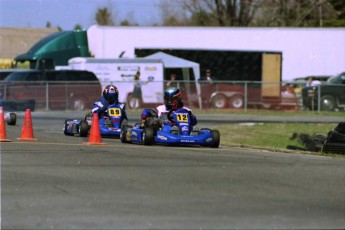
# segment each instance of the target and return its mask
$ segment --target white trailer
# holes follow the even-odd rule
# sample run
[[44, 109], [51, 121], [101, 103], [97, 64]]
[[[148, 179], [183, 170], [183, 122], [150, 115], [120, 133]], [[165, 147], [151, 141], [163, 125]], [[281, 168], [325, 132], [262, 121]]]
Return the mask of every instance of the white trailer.
[[90, 51], [96, 58], [124, 57], [135, 58], [135, 49], [183, 49], [210, 50], [269, 51], [278, 51], [283, 53], [282, 68], [282, 80], [286, 81], [291, 80], [296, 77], [314, 75], [333, 75], [344, 71], [345, 67], [345, 28], [253, 28], [215, 27], [116, 27], [94, 25], [87, 29], [88, 43]]
[[155, 104], [163, 102], [164, 80], [164, 65], [161, 59], [146, 59], [142, 58], [130, 59], [115, 59], [93, 58], [76, 57], [69, 60], [68, 63], [68, 68], [76, 70], [85, 70], [90, 71], [96, 74], [102, 84], [102, 88], [109, 84], [113, 84], [119, 88], [119, 101], [122, 103], [126, 103], [132, 107], [138, 107], [138, 104], [135, 105], [131, 103], [133, 100], [132, 94], [134, 87], [134, 77], [138, 70], [141, 73], [140, 80], [147, 84], [142, 85], [143, 104]]

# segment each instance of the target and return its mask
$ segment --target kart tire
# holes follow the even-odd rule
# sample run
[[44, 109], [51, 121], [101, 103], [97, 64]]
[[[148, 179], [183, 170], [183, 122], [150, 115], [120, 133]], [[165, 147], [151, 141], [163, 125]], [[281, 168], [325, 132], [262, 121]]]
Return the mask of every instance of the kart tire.
[[217, 130], [211, 130], [212, 138], [213, 140], [213, 144], [209, 147], [214, 148], [218, 148], [220, 144], [220, 132]]
[[88, 122], [84, 120], [82, 120], [79, 125], [79, 136], [82, 137], [86, 137], [88, 136], [89, 128]]
[[335, 127], [334, 131], [338, 131], [340, 133], [345, 134], [345, 122], [341, 122]]
[[152, 145], [154, 141], [154, 131], [152, 127], [145, 127], [143, 132], [142, 135], [142, 140], [144, 145]]
[[134, 128], [130, 125], [123, 125], [121, 128], [120, 139], [122, 143], [130, 143], [132, 142], [127, 140], [127, 136], [128, 128]]
[[8, 125], [15, 126], [16, 124], [17, 117], [15, 113], [12, 112], [8, 115], [10, 116], [10, 120], [8, 121], [7, 122]]

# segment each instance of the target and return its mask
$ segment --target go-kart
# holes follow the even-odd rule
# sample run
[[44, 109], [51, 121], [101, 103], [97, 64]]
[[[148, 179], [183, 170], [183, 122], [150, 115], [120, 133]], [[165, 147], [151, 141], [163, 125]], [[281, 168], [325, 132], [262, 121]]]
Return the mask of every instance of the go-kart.
[[218, 130], [213, 130], [206, 128], [198, 129], [194, 129], [191, 125], [191, 120], [190, 113], [185, 109], [180, 109], [168, 114], [168, 120], [165, 120], [161, 126], [157, 128], [158, 127], [147, 125], [135, 124], [134, 127], [127, 125], [122, 128], [120, 138], [122, 143], [135, 143], [147, 145], [157, 144], [174, 145], [197, 145], [214, 148], [218, 148], [220, 143], [220, 134]]
[[[99, 118], [100, 131], [101, 137], [119, 137], [121, 132], [121, 126], [128, 124], [127, 119], [126, 121], [125, 115], [122, 109], [119, 105], [110, 105], [106, 111], [107, 116]], [[85, 118], [80, 120], [72, 119], [66, 119], [64, 124], [64, 128], [63, 130], [65, 135], [87, 137], [89, 134], [92, 123], [92, 114], [88, 113]]]

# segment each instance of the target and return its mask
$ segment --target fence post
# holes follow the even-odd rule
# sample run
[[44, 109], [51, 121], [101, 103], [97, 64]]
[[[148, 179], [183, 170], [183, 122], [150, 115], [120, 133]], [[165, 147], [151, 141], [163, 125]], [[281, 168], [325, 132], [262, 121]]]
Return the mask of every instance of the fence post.
[[316, 86], [318, 87], [318, 96], [317, 94], [318, 102], [318, 113], [320, 113], [321, 109], [321, 89], [320, 85]]
[[46, 111], [50, 110], [49, 109], [49, 84], [47, 81], [46, 86]]
[[247, 103], [248, 97], [247, 96], [248, 92], [248, 88], [247, 81], [245, 81], [245, 88], [244, 95], [245, 93], [244, 98], [244, 111], [247, 112]]
[[4, 83], [4, 94], [2, 100], [5, 101], [7, 100], [7, 83]]

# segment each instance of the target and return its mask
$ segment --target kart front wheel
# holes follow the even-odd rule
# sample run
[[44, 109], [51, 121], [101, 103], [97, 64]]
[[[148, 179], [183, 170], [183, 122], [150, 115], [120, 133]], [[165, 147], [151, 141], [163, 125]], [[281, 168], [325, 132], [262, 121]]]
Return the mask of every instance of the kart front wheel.
[[82, 137], [86, 137], [88, 136], [89, 128], [88, 122], [83, 120], [83, 121], [80, 122], [79, 127], [79, 136]]
[[154, 141], [154, 131], [152, 127], [148, 126], [149, 127], [145, 127], [143, 132], [142, 135], [142, 140], [144, 145], [152, 145]]
[[131, 143], [131, 142], [127, 136], [128, 132], [128, 128], [132, 128], [132, 126], [130, 125], [123, 125], [121, 128], [120, 138], [122, 143]]
[[209, 147], [214, 148], [218, 148], [220, 144], [220, 132], [217, 130], [211, 130], [212, 138], [213, 140], [213, 144]]

